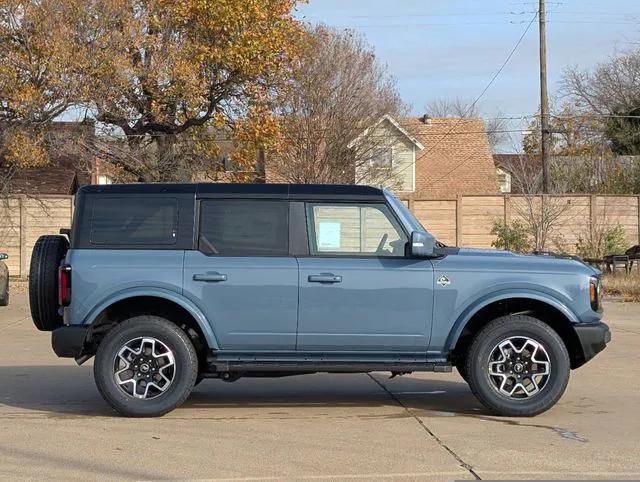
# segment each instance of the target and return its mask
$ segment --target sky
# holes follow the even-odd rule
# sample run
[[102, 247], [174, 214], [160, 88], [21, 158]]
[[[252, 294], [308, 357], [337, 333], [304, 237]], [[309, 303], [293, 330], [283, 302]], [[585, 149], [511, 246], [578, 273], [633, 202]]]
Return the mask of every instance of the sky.
[[[475, 101], [501, 66], [535, 15], [539, 2], [529, 0], [310, 0], [297, 8], [297, 17], [311, 23], [321, 23], [340, 28], [349, 28], [362, 33], [397, 81], [398, 90], [414, 115], [423, 115], [427, 103], [433, 100], [461, 98]], [[640, 47], [640, 0], [547, 0], [548, 83], [551, 96], [558, 95], [562, 73], [566, 67], [576, 65], [585, 69], [592, 68], [617, 52]], [[478, 104], [484, 116], [518, 117], [536, 113], [539, 105], [539, 75], [538, 24], [536, 20], [509, 62]], [[500, 151], [513, 151], [520, 147], [520, 136], [514, 133], [514, 139], [501, 146]], [[515, 119], [508, 121], [510, 131], [525, 128], [527, 121]]]

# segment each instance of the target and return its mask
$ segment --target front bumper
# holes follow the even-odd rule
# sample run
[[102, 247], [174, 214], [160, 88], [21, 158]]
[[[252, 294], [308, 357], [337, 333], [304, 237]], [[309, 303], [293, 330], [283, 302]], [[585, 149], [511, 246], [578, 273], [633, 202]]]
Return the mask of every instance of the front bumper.
[[595, 357], [598, 353], [602, 351], [611, 340], [611, 333], [608, 326], [605, 323], [599, 322], [594, 323], [574, 324], [573, 326], [582, 349], [582, 358], [578, 366], [583, 364]]
[[81, 356], [89, 327], [80, 325], [71, 325], [67, 326], [63, 326], [52, 331], [52, 348], [58, 357], [71, 358], [77, 358]]

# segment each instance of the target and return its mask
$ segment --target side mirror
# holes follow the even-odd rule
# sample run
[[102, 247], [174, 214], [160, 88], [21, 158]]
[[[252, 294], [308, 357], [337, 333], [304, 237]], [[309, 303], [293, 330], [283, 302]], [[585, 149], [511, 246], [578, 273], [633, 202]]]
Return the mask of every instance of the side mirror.
[[9, 258], [8, 254], [4, 253], [0, 253], [0, 260], [5, 260]]
[[411, 235], [409, 250], [411, 256], [420, 258], [432, 256], [434, 254], [435, 242], [435, 237], [428, 233], [419, 231], [414, 231]]

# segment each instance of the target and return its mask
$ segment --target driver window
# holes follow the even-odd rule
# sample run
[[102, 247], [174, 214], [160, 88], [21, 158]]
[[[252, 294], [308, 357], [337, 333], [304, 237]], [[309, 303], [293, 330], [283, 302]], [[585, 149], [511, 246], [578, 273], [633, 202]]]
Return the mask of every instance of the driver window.
[[405, 245], [408, 239], [385, 204], [342, 204], [312, 203], [307, 205], [307, 219], [309, 234], [310, 254], [315, 255], [374, 256], [404, 256]]

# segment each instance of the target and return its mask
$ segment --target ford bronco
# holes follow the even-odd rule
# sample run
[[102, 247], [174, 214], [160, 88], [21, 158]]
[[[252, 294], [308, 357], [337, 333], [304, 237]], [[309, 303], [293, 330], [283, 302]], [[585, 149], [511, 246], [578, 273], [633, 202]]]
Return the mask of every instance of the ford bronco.
[[182, 404], [197, 383], [208, 377], [230, 382], [243, 377], [272, 377], [320, 372], [343, 373], [385, 371], [398, 375], [419, 371], [450, 372], [454, 366], [480, 401], [495, 414], [530, 417], [555, 405], [567, 386], [569, 374], [603, 350], [611, 335], [602, 321], [600, 273], [579, 260], [487, 250], [447, 247], [436, 241], [400, 200], [387, 191], [364, 186], [247, 184], [142, 184], [83, 187], [76, 195], [72, 227], [61, 235], [40, 237], [33, 250], [29, 286], [32, 317], [37, 329], [52, 332], [52, 348], [59, 357], [72, 357], [79, 365], [94, 356], [94, 377], [101, 395], [118, 413], [130, 416], [159, 416]]

